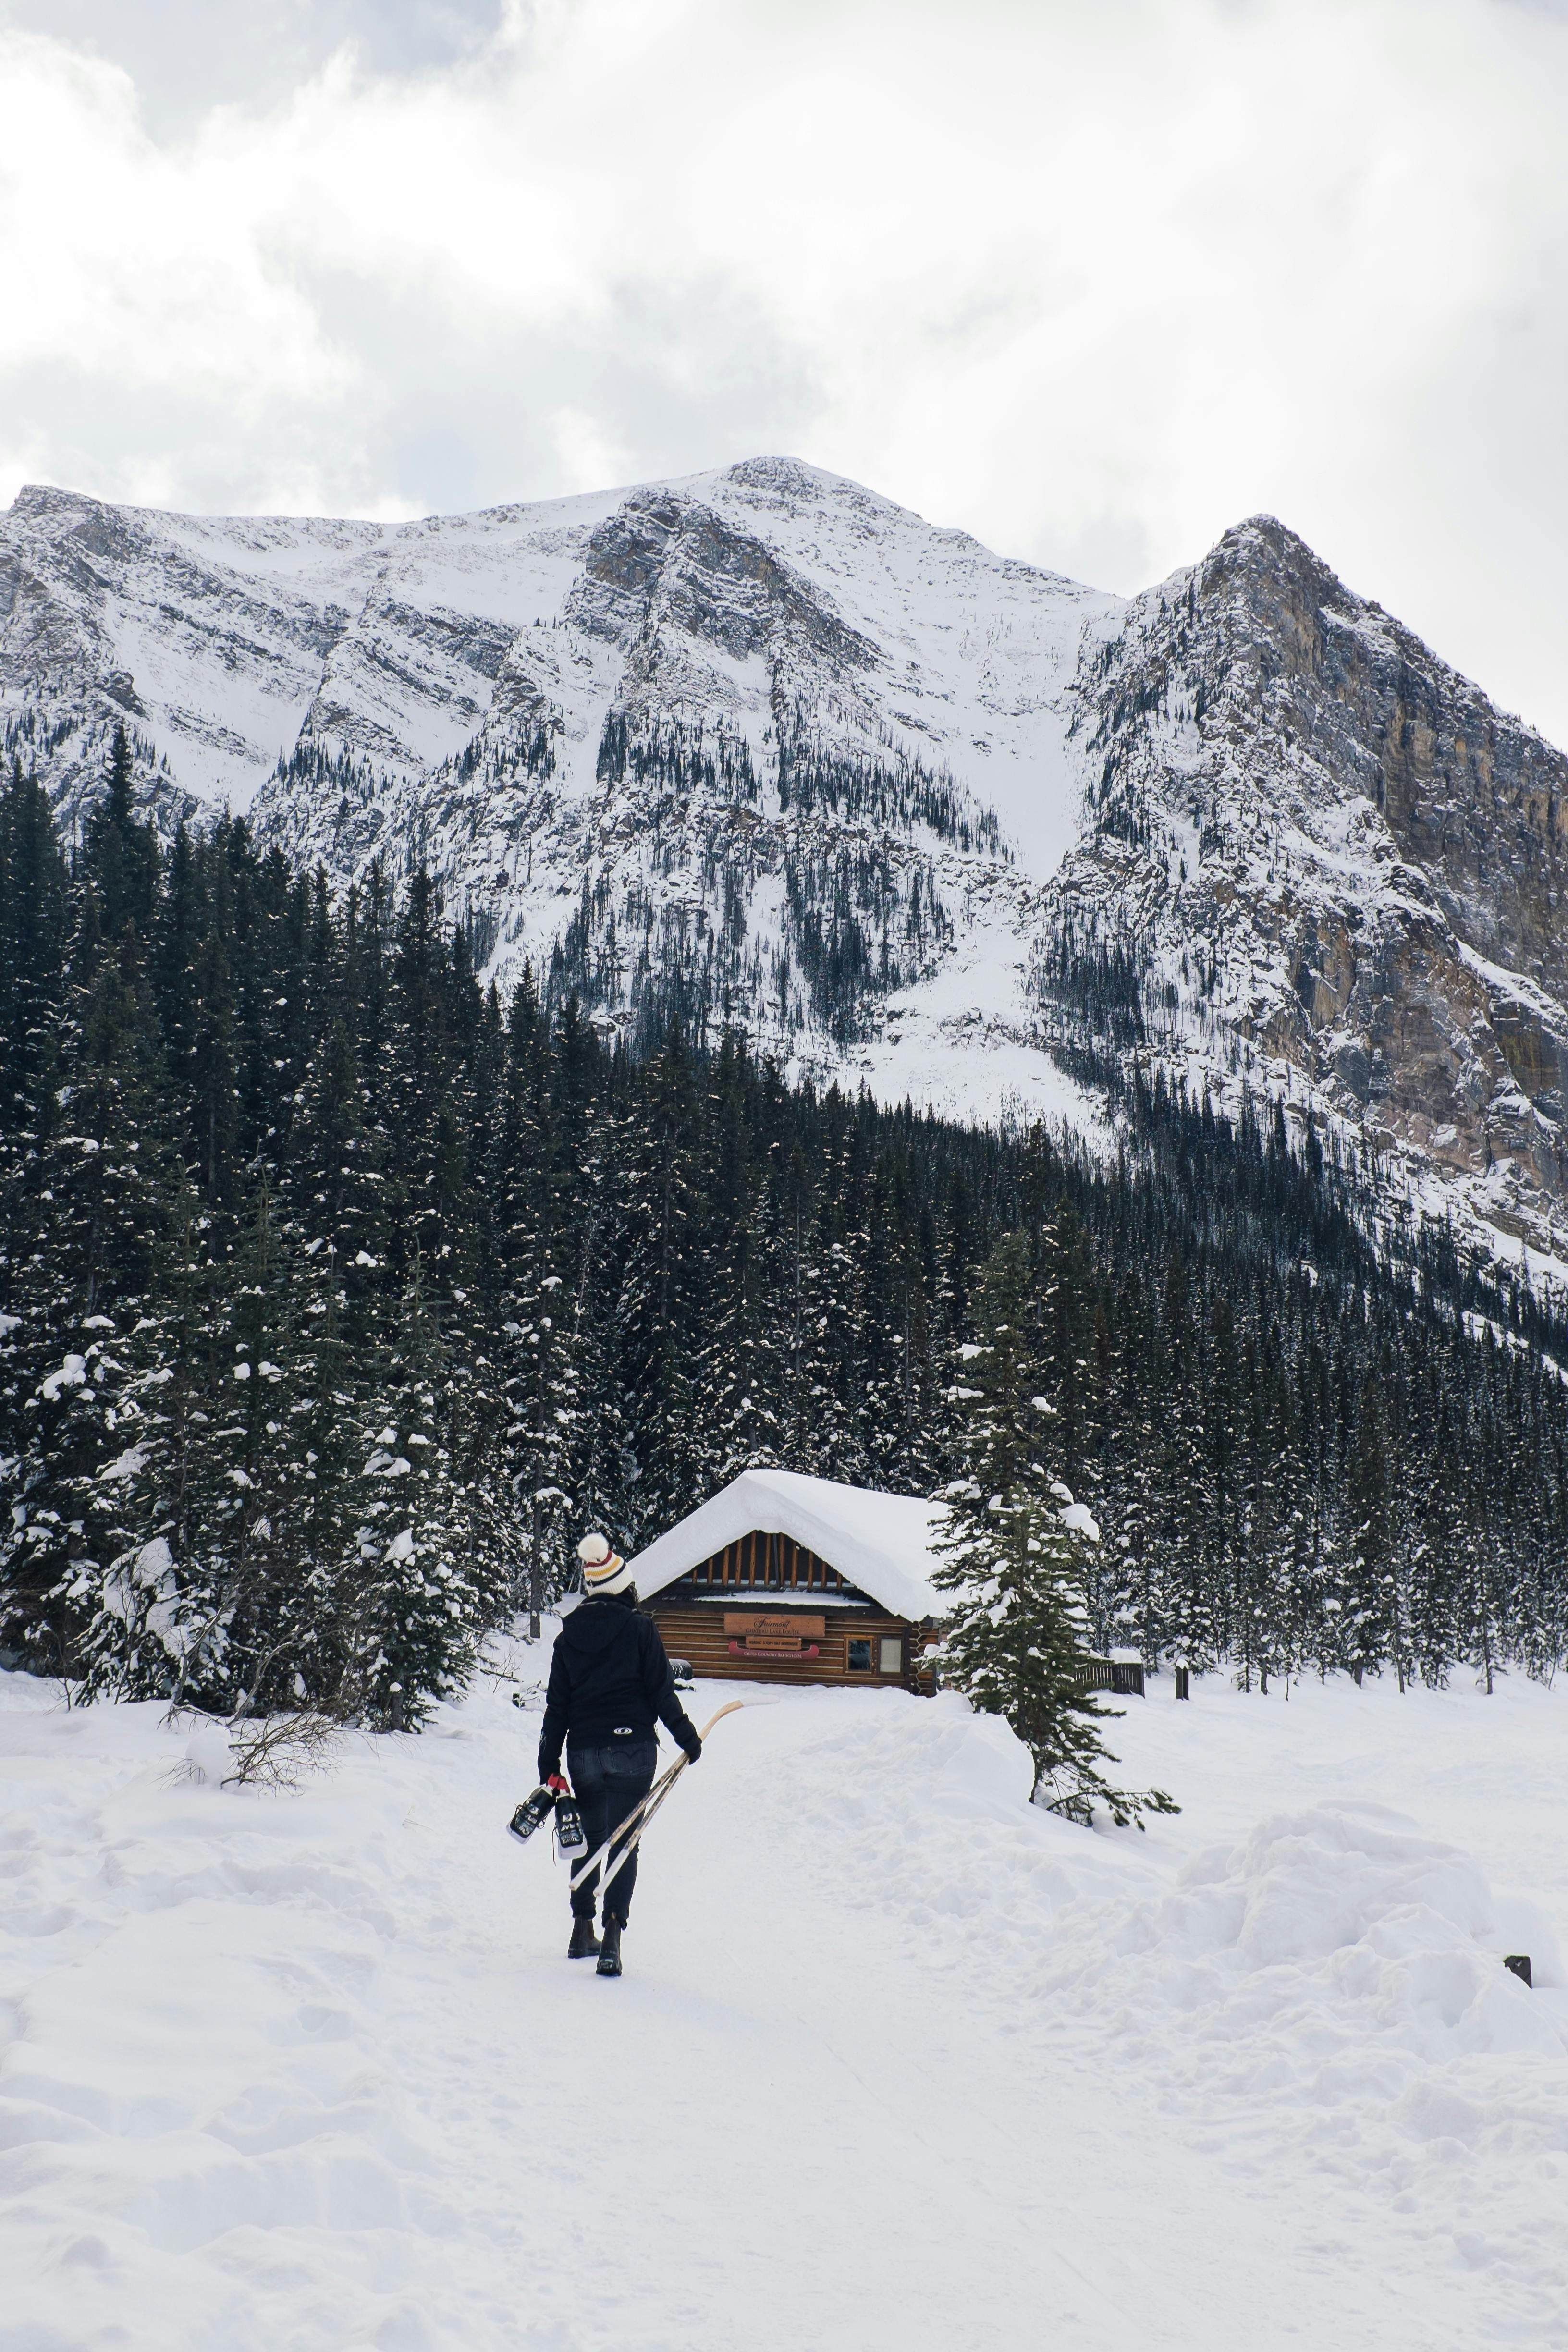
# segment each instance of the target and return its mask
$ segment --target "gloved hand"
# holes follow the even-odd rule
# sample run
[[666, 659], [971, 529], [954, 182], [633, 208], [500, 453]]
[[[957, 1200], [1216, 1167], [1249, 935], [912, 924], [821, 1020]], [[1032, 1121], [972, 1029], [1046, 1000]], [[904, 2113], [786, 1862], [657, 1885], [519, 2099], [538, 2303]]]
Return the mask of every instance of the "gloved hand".
[[701, 1738], [693, 1731], [689, 1740], [685, 1743], [685, 1752], [689, 1762], [693, 1764], [700, 1759], [703, 1751]]
[[551, 1790], [558, 1794], [571, 1795], [570, 1785], [566, 1779], [558, 1773], [552, 1773], [548, 1776], [546, 1784]]

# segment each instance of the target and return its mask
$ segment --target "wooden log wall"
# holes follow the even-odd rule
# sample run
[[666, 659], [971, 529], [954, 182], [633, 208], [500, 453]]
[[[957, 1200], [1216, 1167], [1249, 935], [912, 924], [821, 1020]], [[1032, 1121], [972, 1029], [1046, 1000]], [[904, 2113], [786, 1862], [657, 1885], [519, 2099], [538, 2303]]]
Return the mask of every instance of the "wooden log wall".
[[[645, 1607], [658, 1624], [668, 1654], [687, 1659], [699, 1677], [806, 1685], [839, 1682], [892, 1687], [916, 1688], [912, 1662], [920, 1654], [920, 1639], [906, 1622], [868, 1602], [864, 1608], [837, 1608], [825, 1615], [819, 1635], [815, 1626], [799, 1635], [800, 1648], [796, 1654], [776, 1654], [784, 1645], [771, 1639], [764, 1643], [768, 1654], [745, 1651], [745, 1637], [726, 1631], [726, 1612], [711, 1602], [692, 1599], [689, 1582], [684, 1581], [652, 1597]], [[869, 1667], [850, 1667], [850, 1641], [869, 1643]], [[899, 1643], [897, 1668], [883, 1670], [881, 1645], [884, 1640]], [[806, 1613], [780, 1604], [779, 1617]]]
[[[801, 1685], [829, 1683], [867, 1684], [931, 1692], [931, 1675], [921, 1672], [926, 1637], [920, 1629], [874, 1602], [827, 1561], [788, 1536], [755, 1529], [709, 1558], [645, 1604], [659, 1627], [668, 1654], [686, 1659], [700, 1678], [775, 1681]], [[883, 1663], [883, 1643], [898, 1644], [897, 1664]], [[870, 1658], [868, 1665], [850, 1665], [851, 1654]], [[723, 1607], [731, 1595], [740, 1608]], [[831, 1605], [812, 1607], [833, 1595]], [[850, 1643], [869, 1645], [851, 1653]]]

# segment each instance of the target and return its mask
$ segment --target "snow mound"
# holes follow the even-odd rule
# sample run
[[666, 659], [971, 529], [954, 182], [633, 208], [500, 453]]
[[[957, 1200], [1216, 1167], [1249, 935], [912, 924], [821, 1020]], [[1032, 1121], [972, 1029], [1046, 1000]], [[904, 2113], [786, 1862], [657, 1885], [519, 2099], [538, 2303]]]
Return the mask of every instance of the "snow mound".
[[233, 1775], [236, 1769], [236, 1760], [226, 1727], [216, 1721], [205, 1721], [199, 1724], [187, 1742], [184, 1754], [195, 1778], [219, 1787]]
[[[1496, 2321], [1533, 2337], [1539, 2309], [1523, 2324], [1524, 2279], [1557, 2296], [1568, 2289], [1560, 2214], [1562, 2158], [1568, 2153], [1568, 2006], [1557, 1939], [1544, 1913], [1524, 1900], [1499, 1901], [1474, 1860], [1385, 1807], [1356, 1803], [1271, 1815], [1238, 1844], [1194, 1855], [1170, 1891], [1109, 1911], [1078, 1913], [1037, 1970], [1033, 1991], [1066, 2035], [1086, 2035], [1111, 2074], [1139, 2077], [1230, 2162], [1318, 2180], [1322, 2225], [1399, 2233], [1415, 2241], [1409, 2258], [1428, 2268], [1507, 2269], [1510, 2313]], [[1503, 1967], [1504, 1953], [1529, 1950], [1537, 1985], [1532, 1992]]]
[[[1440, 2065], [1470, 2054], [1530, 2052], [1550, 2060], [1565, 2055], [1558, 2015], [1502, 1967], [1503, 1952], [1513, 1948], [1484, 1874], [1460, 1850], [1422, 1834], [1405, 1816], [1370, 1803], [1276, 1815], [1260, 1822], [1240, 1846], [1201, 1853], [1186, 1864], [1173, 1891], [1133, 1906], [1094, 1952], [1047, 1970], [1039, 1989], [1100, 2011], [1135, 1996], [1141, 2013], [1181, 2021], [1185, 2057], [1213, 2086], [1234, 2092], [1295, 2090], [1329, 2100], [1361, 2095], [1367, 2084], [1366, 2051]], [[1538, 1989], [1562, 1986], [1562, 1960], [1549, 1923], [1538, 1916], [1530, 1935]], [[1521, 1905], [1511, 1905], [1506, 1924], [1519, 1933]]]

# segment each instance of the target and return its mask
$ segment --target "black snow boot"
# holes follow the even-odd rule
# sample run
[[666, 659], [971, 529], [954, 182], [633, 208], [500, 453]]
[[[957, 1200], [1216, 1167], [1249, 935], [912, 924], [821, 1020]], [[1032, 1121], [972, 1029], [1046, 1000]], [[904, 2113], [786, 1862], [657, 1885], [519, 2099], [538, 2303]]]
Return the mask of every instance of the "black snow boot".
[[598, 1958], [596, 1974], [605, 1977], [619, 1977], [622, 1973], [620, 1944], [624, 1922], [614, 1914], [605, 1913], [603, 1924], [603, 1938]]
[[567, 1957], [573, 1959], [595, 1956], [601, 1949], [600, 1940], [595, 1934], [593, 1915], [574, 1915]]

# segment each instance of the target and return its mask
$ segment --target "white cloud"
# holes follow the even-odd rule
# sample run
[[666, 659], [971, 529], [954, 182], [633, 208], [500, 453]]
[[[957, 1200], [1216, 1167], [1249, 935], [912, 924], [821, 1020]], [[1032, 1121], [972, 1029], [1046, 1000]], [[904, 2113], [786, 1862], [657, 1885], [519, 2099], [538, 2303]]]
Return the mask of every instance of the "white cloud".
[[548, 493], [789, 447], [1032, 558], [1130, 588], [1199, 553], [1228, 521], [1267, 506], [1495, 690], [1568, 740], [1560, 544], [1568, 502], [1558, 411], [1568, 352], [1568, 32], [1560, 12], [1486, 0], [598, 0], [529, 7], [515, 0], [496, 38], [413, 71], [372, 72], [346, 47], [279, 97], [196, 112], [178, 137], [153, 138], [129, 75], [40, 37], [0, 34], [0, 242], [6, 289], [0, 347], [0, 487], [39, 474], [110, 494], [219, 507], [279, 504], [395, 512]]
[[89, 376], [160, 385], [205, 382], [218, 397], [243, 394], [247, 408], [258, 412], [272, 399], [341, 395], [352, 372], [334, 361], [317, 310], [305, 289], [268, 263], [265, 211], [224, 165], [222, 131], [215, 126], [191, 154], [170, 154], [151, 144], [139, 128], [134, 89], [121, 71], [35, 37], [10, 36], [0, 46], [0, 136], [5, 292], [5, 361], [8, 373], [40, 362], [68, 365]]
[[599, 419], [570, 406], [556, 410], [550, 420], [563, 488], [569, 491], [599, 489], [626, 480], [630, 465], [621, 444], [605, 431]]

